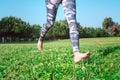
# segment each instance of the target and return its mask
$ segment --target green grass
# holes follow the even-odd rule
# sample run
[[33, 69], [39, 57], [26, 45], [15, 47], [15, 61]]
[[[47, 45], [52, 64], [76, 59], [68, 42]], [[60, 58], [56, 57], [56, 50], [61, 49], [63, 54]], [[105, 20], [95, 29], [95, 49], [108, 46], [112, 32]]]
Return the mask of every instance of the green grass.
[[80, 39], [80, 48], [81, 52], [83, 52], [90, 51], [92, 54], [90, 58], [83, 61], [77, 64], [76, 65], [73, 61], [72, 47], [71, 46], [70, 40], [62, 40], [50, 41], [46, 41], [44, 44], [44, 48], [43, 52], [39, 52], [36, 46], [37, 46], [37, 43], [18, 43], [0, 44], [0, 79], [11, 80], [11, 79], [14, 80], [119, 80], [120, 78], [120, 37], [114, 37], [112, 38], [90, 38]]

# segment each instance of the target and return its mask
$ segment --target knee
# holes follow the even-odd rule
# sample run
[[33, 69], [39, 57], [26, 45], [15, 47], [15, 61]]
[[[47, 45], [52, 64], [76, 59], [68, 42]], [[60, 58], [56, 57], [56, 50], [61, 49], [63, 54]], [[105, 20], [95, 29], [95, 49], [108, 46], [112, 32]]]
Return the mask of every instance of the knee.
[[72, 37], [79, 36], [79, 34], [78, 30], [74, 31], [70, 31], [70, 36]]
[[74, 35], [75, 36], [79, 36], [79, 33], [77, 25], [75, 23], [71, 23], [73, 24], [70, 24], [69, 29], [70, 27], [70, 31], [69, 31], [71, 36]]
[[72, 32], [78, 33], [78, 27], [76, 22], [72, 22], [69, 24], [70, 32], [70, 33], [74, 33]]

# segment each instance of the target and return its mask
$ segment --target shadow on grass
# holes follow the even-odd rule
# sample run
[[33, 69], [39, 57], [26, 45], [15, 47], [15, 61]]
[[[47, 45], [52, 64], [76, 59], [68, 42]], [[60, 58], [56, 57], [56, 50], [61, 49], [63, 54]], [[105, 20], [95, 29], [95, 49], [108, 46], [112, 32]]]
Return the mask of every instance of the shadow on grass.
[[120, 45], [118, 46], [108, 47], [102, 50], [98, 50], [98, 51], [100, 54], [100, 56], [106, 56], [110, 53], [114, 52], [116, 50], [120, 49]]
[[109, 47], [105, 47], [107, 48], [97, 50], [94, 55], [91, 55], [91, 57], [85, 60], [84, 59], [84, 63], [91, 64], [91, 63], [95, 63], [99, 62], [97, 63], [101, 62], [98, 60], [102, 59], [108, 55], [116, 50], [120, 50], [120, 45], [116, 45], [118, 46]]

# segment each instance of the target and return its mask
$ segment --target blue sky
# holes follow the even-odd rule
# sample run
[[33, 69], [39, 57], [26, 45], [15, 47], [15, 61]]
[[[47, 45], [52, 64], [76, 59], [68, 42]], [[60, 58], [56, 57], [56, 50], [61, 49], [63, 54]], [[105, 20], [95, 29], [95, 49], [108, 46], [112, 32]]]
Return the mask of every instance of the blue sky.
[[[105, 17], [112, 17], [113, 21], [120, 23], [120, 0], [76, 0], [77, 20], [82, 26], [97, 27], [101, 27], [103, 21]], [[38, 24], [42, 26], [42, 24], [46, 22], [46, 13], [45, 0], [1, 0], [0, 3], [0, 19], [6, 16], [14, 16], [20, 18], [25, 21], [30, 23], [31, 25], [34, 24]], [[61, 20], [65, 19], [64, 12], [62, 7], [60, 4], [57, 15], [56, 20]]]

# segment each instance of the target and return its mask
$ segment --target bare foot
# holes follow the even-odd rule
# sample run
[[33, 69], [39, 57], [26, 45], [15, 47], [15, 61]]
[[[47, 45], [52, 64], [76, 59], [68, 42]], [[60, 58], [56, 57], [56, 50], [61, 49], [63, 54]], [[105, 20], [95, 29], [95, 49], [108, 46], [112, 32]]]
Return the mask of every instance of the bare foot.
[[40, 51], [44, 50], [43, 49], [43, 41], [38, 41], [38, 45], [37, 46]]
[[84, 53], [76, 52], [74, 54], [74, 62], [77, 63], [84, 59], [88, 58], [89, 56], [90, 58], [91, 53], [89, 52]]

